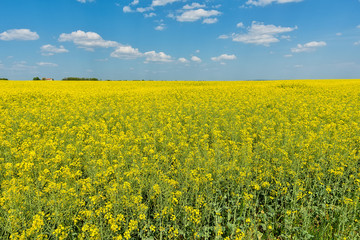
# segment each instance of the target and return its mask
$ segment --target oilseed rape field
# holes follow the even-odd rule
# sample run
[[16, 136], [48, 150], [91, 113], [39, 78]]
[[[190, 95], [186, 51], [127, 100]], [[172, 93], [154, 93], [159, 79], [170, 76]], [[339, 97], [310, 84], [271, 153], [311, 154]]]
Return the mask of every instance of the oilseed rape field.
[[0, 239], [244, 239], [360, 239], [360, 80], [326, 80], [310, 81], [221, 82], [48, 82], [14, 81], [0, 82]]

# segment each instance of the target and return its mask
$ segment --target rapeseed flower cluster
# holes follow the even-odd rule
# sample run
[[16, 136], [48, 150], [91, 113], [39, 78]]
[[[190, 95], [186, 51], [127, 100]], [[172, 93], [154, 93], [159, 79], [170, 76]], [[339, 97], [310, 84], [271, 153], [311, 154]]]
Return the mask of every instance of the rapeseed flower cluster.
[[356, 80], [318, 81], [218, 82], [0, 82], [0, 239], [245, 239], [360, 239], [360, 110], [360, 81]]

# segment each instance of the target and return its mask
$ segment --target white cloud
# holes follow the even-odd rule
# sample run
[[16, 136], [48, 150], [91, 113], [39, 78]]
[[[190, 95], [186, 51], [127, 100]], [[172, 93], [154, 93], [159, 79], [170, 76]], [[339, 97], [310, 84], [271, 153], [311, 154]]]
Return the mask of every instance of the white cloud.
[[136, 48], [129, 46], [125, 46], [118, 43], [114, 41], [109, 41], [105, 40], [98, 34], [94, 32], [86, 32], [79, 30], [78, 31], [67, 34], [64, 33], [60, 35], [59, 40], [61, 42], [69, 41], [72, 42], [78, 46], [87, 50], [92, 50], [96, 47], [100, 47], [105, 48], [113, 47], [117, 48], [110, 54], [111, 57], [123, 59], [135, 59], [141, 57], [145, 57], [145, 63], [152, 62], [169, 62], [173, 61], [170, 55], [168, 55], [163, 52], [159, 52], [151, 51], [142, 53]]
[[163, 31], [165, 29], [166, 25], [162, 23], [156, 27], [155, 26], [155, 30], [159, 31]]
[[[359, 25], [356, 27], [360, 29], [360, 25]], [[360, 0], [359, 0], [359, 1], [360, 1]]]
[[196, 56], [192, 56], [191, 59], [191, 60], [195, 62], [199, 62], [199, 63], [203, 61], [198, 57]]
[[205, 18], [203, 21], [204, 24], [213, 24], [218, 22], [218, 19], [216, 18]]
[[226, 54], [223, 54], [217, 57], [212, 57], [211, 59], [212, 61], [216, 61], [231, 60], [235, 60], [237, 58], [234, 54], [230, 55]]
[[144, 16], [145, 18], [149, 18], [157, 16], [156, 15], [156, 13], [152, 12], [147, 14], [145, 12]]
[[123, 59], [134, 59], [142, 57], [145, 57], [145, 63], [152, 62], [171, 62], [173, 61], [171, 56], [166, 54], [163, 52], [147, 51], [149, 52], [142, 53], [136, 48], [134, 48], [130, 46], [118, 46], [115, 51], [111, 53], [111, 57]]
[[227, 39], [231, 37], [227, 35], [226, 35], [221, 35], [217, 38], [220, 39]]
[[314, 41], [307, 43], [303, 46], [307, 47], [311, 47], [309, 48], [314, 47], [322, 47], [327, 45], [326, 42], [322, 41], [318, 42]]
[[354, 42], [354, 45], [357, 45], [355, 46], [360, 45], [360, 41], [356, 41], [358, 42]]
[[41, 66], [56, 67], [58, 66], [58, 64], [47, 62], [38, 62], [37, 65]]
[[282, 4], [286, 3], [297, 2], [301, 2], [304, 0], [249, 0], [245, 3], [249, 5], [260, 6], [264, 6], [274, 3]]
[[202, 8], [207, 6], [203, 4], [200, 4], [195, 2], [190, 5], [186, 4], [183, 8], [183, 9], [188, 10], [198, 8]]
[[126, 13], [132, 12], [132, 10], [130, 6], [124, 6], [123, 8], [123, 12]]
[[146, 56], [145, 63], [152, 62], [171, 62], [172, 60], [172, 59], [170, 55], [166, 55], [164, 52], [160, 52], [158, 53], [154, 51], [149, 51], [144, 53], [145, 58]]
[[[294, 31], [298, 27], [284, 27], [272, 25], [265, 25], [262, 23], [257, 22], [253, 21], [251, 27], [247, 28], [248, 32], [243, 34], [232, 34], [230, 37], [236, 42], [242, 42], [248, 44], [254, 44], [259, 45], [270, 46], [271, 43], [275, 43], [281, 41], [278, 39], [278, 35], [285, 33]], [[225, 39], [223, 35], [218, 38]]]
[[287, 35], [282, 35], [281, 38], [282, 39], [290, 40], [291, 38], [291, 36]]
[[295, 68], [303, 68], [303, 65], [299, 64], [298, 65], [294, 65]]
[[109, 41], [105, 40], [98, 34], [94, 32], [86, 32], [79, 30], [78, 31], [70, 33], [71, 34], [62, 33], [59, 38], [58, 40], [61, 42], [65, 42], [67, 41], [72, 42], [78, 46], [87, 50], [88, 50], [92, 51], [94, 47], [99, 47], [103, 48], [116, 47], [120, 44], [114, 41]]
[[340, 32], [336, 33], [336, 36], [340, 36], [344, 35]]
[[294, 55], [290, 54], [287, 54], [283, 56], [286, 58], [290, 58]]
[[44, 45], [40, 48], [43, 56], [51, 56], [57, 53], [64, 53], [69, 52], [68, 50], [64, 48], [64, 46], [57, 47], [50, 44], [46, 44], [48, 45]]
[[111, 53], [111, 57], [123, 59], [134, 59], [140, 57], [144, 56], [143, 55], [137, 48], [134, 48], [130, 46], [118, 46], [115, 51]]
[[[145, 12], [154, 10], [154, 8], [152, 6], [148, 7], [139, 7], [135, 9], [137, 10], [133, 10], [130, 6], [131, 5], [137, 5], [132, 3], [134, 2], [130, 3], [130, 5], [126, 6], [123, 7], [123, 12], [126, 13], [136, 12], [143, 13]], [[157, 15], [154, 13], [152, 13], [146, 16], [144, 17], [151, 17]]]
[[179, 58], [178, 61], [182, 63], [188, 63], [189, 61], [185, 58]]
[[136, 9], [137, 12], [144, 13], [145, 12], [154, 10], [154, 9], [151, 5], [150, 7], [146, 7], [144, 8], [140, 7]]
[[314, 51], [319, 47], [323, 47], [327, 45], [326, 42], [322, 41], [316, 42], [318, 41], [311, 41], [313, 42], [309, 42], [303, 45], [302, 44], [298, 44], [296, 48], [292, 48], [291, 51], [295, 53], [305, 52], [309, 52]]
[[197, 9], [195, 10], [189, 10], [182, 13], [181, 15], [177, 16], [176, 15], [176, 20], [180, 22], [193, 22], [201, 19], [202, 18], [207, 18], [220, 15], [222, 13], [216, 10], [211, 10]]
[[241, 22], [239, 22], [236, 26], [239, 28], [243, 28], [244, 26], [245, 25]]
[[139, 4], [139, 0], [133, 0], [131, 3], [131, 5], [135, 5]]
[[30, 31], [32, 30], [26, 29], [11, 29], [0, 33], [0, 40], [8, 41], [13, 40], [35, 40], [39, 39], [39, 35], [35, 32]]
[[152, 3], [151, 7], [152, 6], [165, 6], [165, 5], [179, 1], [181, 0], [153, 0]]
[[94, 0], [77, 0], [77, 1], [83, 3], [96, 1]]

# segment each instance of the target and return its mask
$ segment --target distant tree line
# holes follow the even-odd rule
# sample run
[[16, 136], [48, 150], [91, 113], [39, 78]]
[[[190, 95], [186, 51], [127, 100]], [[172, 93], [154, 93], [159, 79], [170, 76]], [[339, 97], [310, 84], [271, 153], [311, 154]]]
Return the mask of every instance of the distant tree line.
[[42, 81], [55, 80], [52, 78], [45, 78], [45, 77], [40, 79], [39, 77], [34, 77], [33, 80], [36, 81], [42, 80]]
[[0, 78], [0, 80], [9, 80], [6, 78]]
[[95, 78], [84, 78], [72, 77], [69, 77], [61, 79], [64, 81], [99, 81], [99, 79]]

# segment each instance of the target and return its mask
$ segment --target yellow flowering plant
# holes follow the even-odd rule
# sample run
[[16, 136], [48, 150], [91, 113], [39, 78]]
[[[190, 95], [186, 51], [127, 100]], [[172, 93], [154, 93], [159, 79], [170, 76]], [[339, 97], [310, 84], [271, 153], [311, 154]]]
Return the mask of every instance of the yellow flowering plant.
[[360, 239], [359, 211], [360, 185], [360, 80], [325, 80], [313, 81], [299, 80], [294, 81], [238, 82], [31, 82], [9, 81], [0, 83], [0, 239], [6, 239]]

